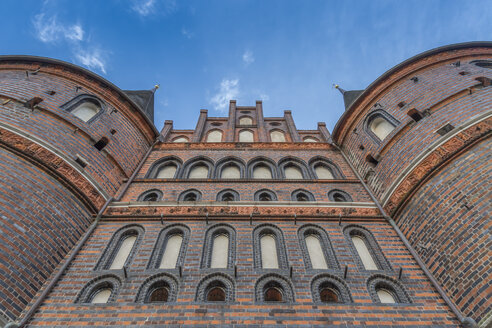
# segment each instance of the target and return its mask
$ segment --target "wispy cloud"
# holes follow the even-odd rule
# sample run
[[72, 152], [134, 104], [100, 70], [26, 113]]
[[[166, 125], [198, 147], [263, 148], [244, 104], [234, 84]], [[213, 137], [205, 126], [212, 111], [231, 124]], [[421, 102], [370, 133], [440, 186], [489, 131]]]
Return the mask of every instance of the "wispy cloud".
[[192, 32], [188, 30], [183, 27], [181, 31], [182, 35], [183, 35], [187, 38], [190, 39], [194, 36], [194, 32], [193, 34]]
[[242, 56], [242, 59], [245, 64], [248, 65], [254, 62], [255, 60], [253, 53], [249, 50], [246, 50]]
[[147, 16], [153, 13], [154, 13], [156, 1], [154, 0], [145, 0], [141, 1], [134, 1], [134, 5], [133, 3], [132, 9], [140, 15], [143, 16]]
[[210, 99], [210, 103], [214, 106], [214, 109], [220, 112], [225, 113], [227, 112], [227, 108], [229, 101], [235, 99], [239, 94], [239, 79], [224, 79], [220, 83], [219, 91]]
[[106, 68], [105, 70], [106, 63], [102, 51], [98, 49], [93, 49], [89, 50], [79, 50], [78, 54], [76, 55], [76, 59], [83, 65], [91, 69], [96, 69], [106, 73]]
[[131, 9], [139, 15], [143, 17], [154, 15], [167, 15], [172, 13], [176, 11], [177, 5], [175, 0], [133, 0]]
[[269, 95], [265, 94], [261, 94], [259, 95], [260, 99], [260, 100], [265, 101], [271, 100], [270, 99]]
[[68, 25], [63, 24], [58, 21], [56, 16], [47, 17], [45, 13], [41, 13], [34, 17], [33, 22], [35, 29], [36, 37], [43, 42], [47, 43], [51, 43], [63, 39], [74, 41], [82, 41], [84, 37], [84, 30], [80, 24]]

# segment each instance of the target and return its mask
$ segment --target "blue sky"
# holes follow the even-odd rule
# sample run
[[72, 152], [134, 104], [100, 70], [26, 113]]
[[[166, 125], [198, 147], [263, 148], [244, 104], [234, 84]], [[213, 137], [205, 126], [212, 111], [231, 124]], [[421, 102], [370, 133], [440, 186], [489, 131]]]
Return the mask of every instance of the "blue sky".
[[230, 0], [226, 1], [130, 0], [41, 1], [37, 0], [1, 0], [0, 5], [2, 16], [0, 23], [0, 53], [45, 56], [64, 60], [90, 69], [124, 89], [151, 89], [157, 82], [162, 87], [156, 92], [155, 111], [155, 125], [159, 130], [166, 119], [174, 120], [174, 127], [180, 129], [194, 129], [200, 108], [209, 109], [209, 116], [226, 116], [229, 99], [238, 99], [238, 105], [254, 105], [256, 99], [263, 99], [265, 116], [282, 116], [285, 109], [291, 109], [298, 129], [315, 129], [317, 121], [325, 121], [331, 131], [344, 109], [341, 95], [331, 86], [336, 82], [346, 89], [363, 89], [384, 72], [407, 58], [432, 48], [452, 43], [492, 39], [492, 1], [442, 1], [432, 0], [368, 1], [263, 0], [257, 1]]

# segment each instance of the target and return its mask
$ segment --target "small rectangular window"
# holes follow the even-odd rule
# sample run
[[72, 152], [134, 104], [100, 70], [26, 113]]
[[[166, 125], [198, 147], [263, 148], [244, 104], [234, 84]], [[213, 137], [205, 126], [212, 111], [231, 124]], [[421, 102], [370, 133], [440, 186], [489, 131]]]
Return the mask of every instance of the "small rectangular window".
[[109, 141], [107, 138], [104, 137], [102, 138], [94, 144], [94, 147], [99, 151], [103, 150], [105, 148]]
[[415, 108], [408, 111], [407, 114], [409, 116], [416, 122], [420, 121], [423, 117], [421, 113], [416, 109]]
[[373, 167], [377, 166], [379, 162], [371, 155], [369, 153], [366, 157], [366, 161]]
[[454, 126], [448, 123], [449, 124], [447, 124], [436, 131], [439, 135], [443, 136], [454, 129]]

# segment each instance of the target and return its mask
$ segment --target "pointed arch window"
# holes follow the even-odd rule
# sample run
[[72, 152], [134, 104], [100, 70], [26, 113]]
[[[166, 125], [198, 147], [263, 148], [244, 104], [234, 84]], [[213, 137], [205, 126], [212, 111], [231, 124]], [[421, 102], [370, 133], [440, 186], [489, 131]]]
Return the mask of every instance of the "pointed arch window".
[[229, 164], [231, 165], [224, 166], [221, 171], [221, 178], [224, 179], [238, 179], [241, 177], [241, 173], [240, 169], [237, 165], [233, 164]]
[[239, 119], [239, 125], [253, 125], [253, 121], [251, 117], [245, 116], [244, 116]]
[[351, 239], [354, 245], [358, 255], [361, 260], [363, 265], [366, 270], [378, 270], [378, 268], [375, 261], [368, 248], [366, 242], [363, 237], [357, 235], [353, 235], [352, 234]]
[[286, 253], [282, 234], [279, 229], [272, 225], [267, 224], [259, 226], [253, 231], [253, 240], [255, 267], [261, 269], [286, 269], [288, 266]]
[[209, 169], [206, 165], [195, 165], [190, 171], [189, 178], [192, 179], [205, 179], [208, 177]]
[[307, 191], [302, 189], [297, 189], [299, 190], [296, 190], [292, 193], [291, 198], [294, 201], [315, 201], [313, 194]]
[[97, 264], [96, 269], [111, 270], [118, 270], [130, 264], [143, 235], [143, 230], [140, 226], [132, 225], [133, 226], [124, 227], [115, 232], [102, 256]]
[[198, 190], [194, 189], [190, 189], [190, 190], [185, 191], [179, 195], [178, 200], [181, 201], [191, 202], [192, 201], [194, 202], [199, 201], [202, 199], [202, 195]]
[[292, 165], [291, 165], [284, 167], [285, 178], [288, 179], [303, 179], [303, 175], [301, 170], [296, 166]]
[[114, 301], [119, 289], [121, 283], [118, 277], [111, 275], [104, 275], [94, 279], [85, 285], [82, 289], [75, 302], [78, 303], [104, 304], [109, 303]]
[[169, 237], [166, 244], [165, 249], [159, 267], [161, 269], [172, 269], [176, 268], [179, 256], [183, 241], [183, 236], [180, 232]]
[[362, 226], [354, 225], [349, 225], [344, 228], [344, 233], [354, 254], [356, 261], [361, 269], [366, 270], [380, 270], [393, 271], [388, 261], [385, 257], [382, 251], [371, 232]]
[[315, 166], [315, 172], [319, 180], [320, 179], [334, 179], [333, 173], [332, 172], [330, 168], [324, 165], [320, 165], [322, 164]]
[[162, 167], [158, 170], [156, 178], [165, 179], [170, 179], [174, 178], [177, 170], [177, 166], [173, 164], [169, 164], [171, 165], [166, 165]]
[[375, 303], [391, 304], [400, 303], [411, 303], [411, 299], [401, 283], [401, 282], [394, 279], [388, 276], [380, 274], [375, 274], [369, 278], [367, 283], [368, 287], [369, 293], [371, 297]]
[[217, 224], [208, 229], [205, 235], [201, 268], [208, 268], [225, 269], [234, 267], [235, 255], [235, 231], [231, 226], [224, 224]]
[[259, 165], [255, 166], [253, 170], [253, 178], [256, 179], [272, 179], [272, 174], [271, 170], [268, 166], [259, 164], [261, 165]]
[[233, 280], [228, 275], [220, 273], [216, 273], [206, 277], [199, 282], [197, 287], [197, 291], [196, 300], [202, 302], [224, 302], [226, 303], [234, 301], [235, 288]]
[[344, 177], [337, 165], [328, 159], [324, 157], [320, 156], [316, 156], [309, 161], [309, 166], [311, 169], [311, 171], [316, 179], [343, 179]]
[[140, 303], [165, 303], [174, 302], [176, 299], [178, 288], [178, 282], [176, 278], [170, 274], [162, 272], [150, 277], [144, 281], [139, 290], [136, 297], [135, 302]]
[[277, 250], [277, 242], [275, 236], [270, 234], [265, 234], [260, 237], [260, 241], [261, 249], [260, 247], [261, 255], [261, 261], [263, 269], [279, 269], [279, 264]]
[[344, 281], [335, 275], [324, 273], [314, 277], [312, 281], [311, 288], [312, 293], [314, 302], [319, 304], [334, 303], [352, 303], [352, 298], [348, 287]]
[[339, 269], [339, 264], [337, 260], [329, 238], [325, 230], [317, 225], [309, 224], [301, 227], [298, 232], [299, 241], [304, 257], [305, 266], [309, 269], [321, 270], [334, 269]]
[[169, 270], [176, 269], [184, 264], [184, 259], [189, 238], [189, 228], [181, 224], [174, 224], [164, 229], [160, 232], [155, 245], [147, 268], [150, 269], [162, 269]]
[[277, 274], [267, 274], [260, 278], [257, 282], [255, 286], [256, 301], [262, 303], [278, 303], [294, 302], [294, 292], [291, 283], [284, 277]]

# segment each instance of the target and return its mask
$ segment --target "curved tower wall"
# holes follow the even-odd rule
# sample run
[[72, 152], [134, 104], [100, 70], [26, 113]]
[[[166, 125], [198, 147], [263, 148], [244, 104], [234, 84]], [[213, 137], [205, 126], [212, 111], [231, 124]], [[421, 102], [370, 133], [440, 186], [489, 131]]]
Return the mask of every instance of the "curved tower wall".
[[[115, 195], [125, 179], [131, 175], [156, 136], [155, 129], [141, 111], [121, 90], [96, 75], [76, 66], [54, 60], [34, 57], [9, 56], [0, 58], [0, 213], [1, 217], [0, 260], [0, 294], [0, 313], [4, 321], [15, 320], [31, 300], [59, 263], [72, 248], [90, 224], [92, 219], [108, 198]], [[85, 97], [97, 98], [102, 105], [102, 111], [87, 123], [73, 115], [69, 109], [69, 103]], [[99, 150], [94, 145], [104, 137], [109, 141], [103, 149]]]
[[[386, 73], [365, 90], [348, 109], [337, 124], [333, 137], [346, 153], [360, 174], [366, 181], [389, 215], [393, 217], [451, 298], [462, 312], [478, 321], [492, 309], [490, 298], [491, 267], [490, 262], [490, 246], [487, 242], [492, 206], [490, 194], [490, 132], [492, 124], [491, 87], [492, 69], [478, 65], [476, 61], [492, 61], [492, 45], [488, 43], [472, 43], [435, 49], [410, 59]], [[378, 113], [396, 127], [387, 137], [380, 141], [369, 131], [368, 120], [373, 113]]]

